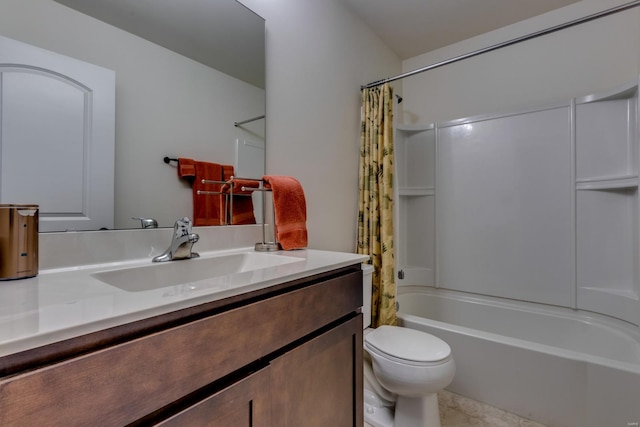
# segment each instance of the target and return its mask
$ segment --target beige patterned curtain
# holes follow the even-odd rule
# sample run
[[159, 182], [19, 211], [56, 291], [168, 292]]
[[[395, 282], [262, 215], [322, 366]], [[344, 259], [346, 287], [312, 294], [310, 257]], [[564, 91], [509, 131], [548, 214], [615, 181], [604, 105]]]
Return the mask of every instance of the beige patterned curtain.
[[370, 255], [373, 266], [372, 327], [397, 324], [394, 273], [393, 218], [393, 161], [394, 157], [393, 138], [393, 88], [386, 84], [379, 87], [362, 90], [362, 112], [359, 178], [359, 199], [357, 253]]

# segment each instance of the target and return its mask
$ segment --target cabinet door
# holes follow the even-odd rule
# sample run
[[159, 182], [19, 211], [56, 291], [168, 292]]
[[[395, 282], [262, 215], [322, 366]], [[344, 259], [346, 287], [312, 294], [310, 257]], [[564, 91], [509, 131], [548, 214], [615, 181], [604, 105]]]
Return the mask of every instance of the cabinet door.
[[363, 425], [362, 343], [362, 314], [301, 345], [273, 361], [271, 365], [272, 411], [273, 424], [279, 427], [342, 427]]
[[216, 393], [157, 425], [165, 427], [175, 426], [184, 427], [201, 427], [205, 426], [226, 427], [271, 427], [269, 380], [269, 368], [265, 368]]

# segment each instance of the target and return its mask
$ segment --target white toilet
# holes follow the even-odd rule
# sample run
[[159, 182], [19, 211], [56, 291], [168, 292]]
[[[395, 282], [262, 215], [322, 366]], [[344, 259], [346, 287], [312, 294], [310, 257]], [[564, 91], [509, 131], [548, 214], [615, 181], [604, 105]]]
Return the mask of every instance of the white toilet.
[[365, 358], [364, 363], [364, 413], [365, 421], [374, 427], [440, 427], [440, 422], [437, 397], [437, 392], [449, 385], [455, 375], [455, 365], [449, 345], [441, 339], [427, 333], [407, 328], [391, 326], [382, 326], [373, 330], [367, 329], [370, 324], [371, 278], [372, 266], [363, 264], [364, 326], [365, 330], [364, 339]]

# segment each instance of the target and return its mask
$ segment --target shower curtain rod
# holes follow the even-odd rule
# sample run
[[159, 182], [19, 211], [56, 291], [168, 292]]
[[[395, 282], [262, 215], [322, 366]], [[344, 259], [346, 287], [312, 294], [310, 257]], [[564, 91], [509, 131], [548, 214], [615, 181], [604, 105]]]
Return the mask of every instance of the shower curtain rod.
[[401, 79], [437, 68], [502, 48], [558, 31], [616, 13], [640, 6], [640, 0], [636, 0], [608, 9], [580, 18], [526, 35], [480, 49], [439, 62], [411, 71], [395, 76], [372, 82], [361, 86], [361, 90], [375, 87], [387, 83]]

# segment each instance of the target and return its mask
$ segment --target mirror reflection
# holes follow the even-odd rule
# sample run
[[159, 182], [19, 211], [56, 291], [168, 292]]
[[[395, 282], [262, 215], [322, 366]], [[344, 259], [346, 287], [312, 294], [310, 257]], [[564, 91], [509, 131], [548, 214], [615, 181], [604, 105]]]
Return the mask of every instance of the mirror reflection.
[[[236, 176], [260, 177], [264, 172], [265, 124], [264, 49], [264, 20], [235, 0], [213, 1], [155, 0], [149, 1], [1, 0], [3, 13], [0, 17], [0, 35], [33, 46], [112, 71], [115, 76], [115, 108], [113, 186], [113, 224], [96, 228], [140, 228], [143, 222], [131, 218], [154, 218], [160, 227], [171, 227], [176, 219], [194, 213], [190, 181], [178, 178], [177, 162], [164, 163], [163, 158], [183, 158], [234, 166]], [[5, 200], [5, 186], [18, 180], [35, 181], [27, 175], [4, 177], [5, 165], [12, 161], [3, 152], [0, 202], [19, 203], [24, 200]], [[40, 179], [38, 185], [64, 206], [61, 188], [45, 189], [46, 179]], [[86, 185], [80, 207], [81, 211], [96, 195], [88, 193]], [[41, 231], [55, 230], [42, 227], [47, 215], [41, 204]], [[49, 168], [50, 177], [59, 173], [65, 166]], [[109, 160], [107, 155], [92, 161], [98, 165]], [[63, 229], [85, 229], [82, 225], [76, 226]], [[20, 192], [14, 198], [29, 196]]]

